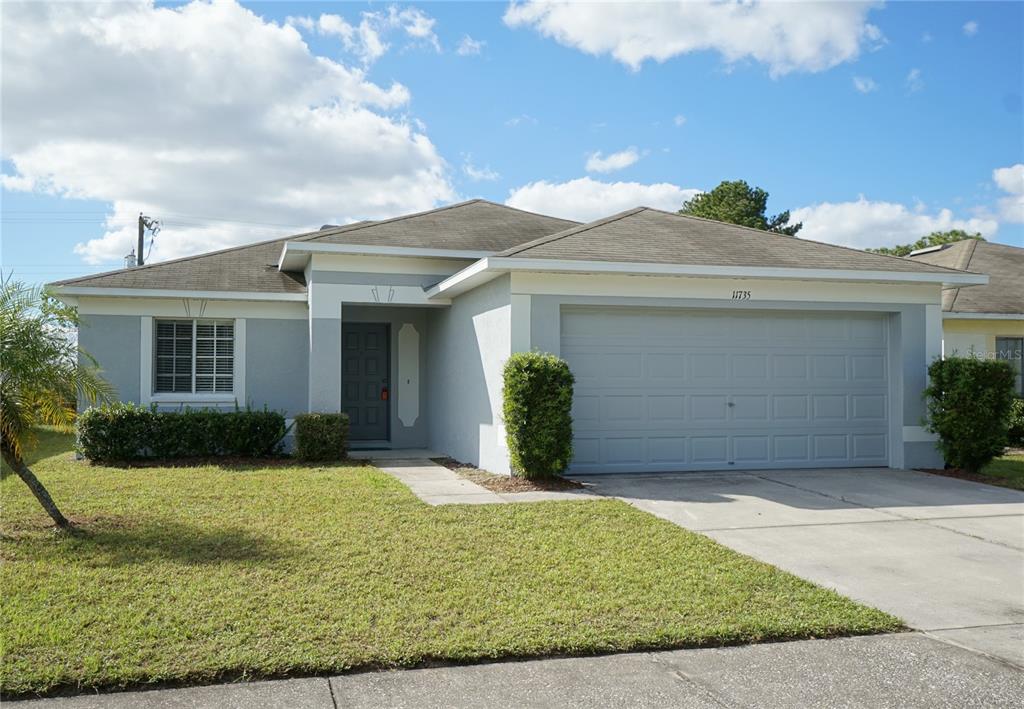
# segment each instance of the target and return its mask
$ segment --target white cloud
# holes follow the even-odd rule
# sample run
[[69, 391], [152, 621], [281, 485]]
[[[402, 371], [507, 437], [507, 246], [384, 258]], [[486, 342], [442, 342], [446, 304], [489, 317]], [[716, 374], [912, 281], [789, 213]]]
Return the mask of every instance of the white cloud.
[[456, 53], [462, 56], [479, 55], [486, 43], [484, 40], [476, 40], [468, 35], [464, 35], [457, 46]]
[[518, 208], [586, 222], [639, 206], [646, 206], [673, 211], [680, 209], [684, 202], [702, 191], [697, 189], [686, 189], [670, 183], [645, 184], [634, 182], [601, 182], [587, 176], [566, 182], [558, 183], [539, 181], [511, 190], [506, 204]]
[[475, 165], [472, 161], [472, 155], [466, 155], [463, 164], [463, 171], [471, 180], [478, 181], [493, 181], [500, 178], [500, 174], [491, 169], [489, 165], [481, 167]]
[[340, 15], [324, 13], [315, 19], [308, 17], [287, 17], [286, 24], [311, 32], [315, 31], [325, 36], [333, 36], [340, 39], [344, 48], [359, 57], [364, 65], [372, 64], [387, 52], [390, 46], [384, 38], [393, 32], [400, 32], [415, 43], [425, 44], [440, 52], [441, 46], [433, 29], [437, 21], [416, 8], [400, 8], [392, 6], [385, 11], [363, 12], [358, 26], [351, 24]]
[[673, 122], [676, 127], [681, 127], [685, 125], [687, 121], [686, 115], [678, 114], [673, 118]]
[[522, 115], [512, 117], [505, 121], [505, 125], [509, 127], [517, 127], [521, 125], [537, 125], [539, 120], [527, 114], [520, 114]]
[[629, 147], [627, 149], [604, 156], [600, 151], [594, 153], [589, 156], [585, 167], [588, 172], [608, 173], [623, 169], [634, 164], [640, 159], [640, 155], [635, 147]]
[[970, 20], [963, 25], [963, 32], [966, 36], [971, 37], [975, 36], [979, 32], [980, 26], [978, 22], [974, 20]]
[[1009, 195], [998, 200], [1000, 216], [1006, 221], [1016, 223], [1024, 223], [1024, 163], [1018, 163], [1011, 166], [997, 169], [993, 171], [993, 180], [1000, 189]]
[[912, 93], [920, 91], [924, 88], [924, 82], [922, 78], [921, 70], [917, 68], [913, 68], [908, 74], [905, 81], [908, 91]]
[[853, 84], [856, 90], [863, 94], [871, 93], [879, 88], [877, 83], [872, 78], [856, 76], [853, 79]]
[[361, 70], [312, 54], [295, 27], [270, 23], [234, 2], [194, 3], [174, 8], [138, 2], [102, 5], [62, 4], [5, 4], [3, 155], [14, 167], [2, 182], [7, 189], [38, 191], [111, 203], [106, 232], [76, 248], [88, 263], [119, 262], [135, 241], [134, 218], [139, 211], [166, 220], [152, 258], [163, 259], [284, 235], [296, 228], [387, 216], [431, 207], [454, 197], [445, 162], [415, 120], [396, 113], [409, 102], [408, 89], [397, 83], [384, 87], [368, 81]]
[[934, 231], [961, 229], [971, 232], [980, 232], [987, 237], [996, 234], [999, 223], [993, 219], [977, 217], [965, 219], [955, 217], [950, 209], [942, 209], [930, 215], [922, 205], [911, 208], [899, 203], [868, 200], [862, 195], [858, 200], [838, 203], [825, 202], [792, 210], [790, 222], [804, 222], [799, 237], [862, 249], [910, 243]]
[[810, 3], [746, 2], [578, 3], [559, 1], [528, 0], [511, 3], [503, 18], [510, 28], [528, 27], [565, 45], [593, 55], [609, 54], [633, 70], [638, 70], [646, 60], [663, 62], [673, 57], [697, 51], [717, 51], [729, 65], [742, 60], [753, 60], [767, 65], [773, 77], [796, 71], [818, 72], [856, 58], [862, 49], [885, 43], [881, 31], [866, 20], [869, 12], [878, 2]]

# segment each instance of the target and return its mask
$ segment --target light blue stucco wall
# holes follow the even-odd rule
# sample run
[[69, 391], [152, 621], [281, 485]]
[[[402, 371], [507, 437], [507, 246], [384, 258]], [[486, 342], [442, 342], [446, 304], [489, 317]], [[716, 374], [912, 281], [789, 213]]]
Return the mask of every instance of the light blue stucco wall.
[[304, 319], [260, 319], [246, 318], [246, 393], [247, 403], [254, 408], [261, 409], [265, 406], [270, 409], [284, 412], [288, 419], [306, 411], [308, 403], [308, 374], [309, 358], [308, 321]]
[[[431, 309], [420, 307], [363, 305], [344, 304], [342, 308], [342, 322], [383, 323], [389, 326], [390, 360], [390, 385], [389, 418], [390, 446], [394, 448], [423, 448], [428, 446], [429, 418], [424, 408], [428, 399], [428, 389], [425, 364], [426, 356], [425, 343], [430, 341], [428, 318]], [[401, 328], [407, 323], [412, 325], [419, 335], [419, 350], [420, 374], [417, 386], [419, 395], [419, 414], [412, 426], [406, 426], [398, 416], [399, 406], [408, 383], [399, 378], [400, 343], [398, 335]], [[340, 349], [340, 336], [337, 344]]]
[[[97, 360], [104, 378], [115, 388], [117, 398], [122, 401], [139, 402], [140, 393], [141, 362], [140, 357], [141, 321], [140, 316], [103, 315], [81, 315], [78, 333], [79, 346]], [[79, 401], [79, 409], [85, 408], [85, 402]], [[80, 358], [86, 364], [88, 358]]]
[[506, 275], [456, 297], [449, 308], [430, 311], [427, 357], [429, 444], [432, 449], [493, 472], [506, 474], [510, 471], [501, 418], [502, 368], [511, 351], [511, 312], [510, 277]]
[[[238, 402], [260, 409], [264, 407], [283, 412], [289, 418], [306, 410], [308, 395], [308, 328], [306, 319], [268, 319], [246, 318], [246, 383], [246, 402]], [[82, 315], [79, 330], [79, 345], [99, 362], [104, 377], [115, 387], [118, 400], [140, 403], [141, 351], [141, 316], [113, 315]], [[181, 408], [178, 403], [163, 408]]]
[[[922, 426], [925, 410], [922, 394], [926, 384], [927, 369], [926, 354], [926, 306], [918, 304], [878, 303], [810, 303], [783, 301], [744, 302], [743, 310], [800, 310], [881, 312], [890, 314], [890, 377], [895, 377], [902, 404], [902, 426]], [[531, 348], [559, 354], [561, 337], [561, 311], [563, 306], [575, 305], [635, 306], [738, 309], [734, 303], [708, 299], [565, 296], [535, 296], [531, 296], [531, 321], [530, 334]], [[903, 442], [903, 467], [942, 467], [943, 459], [931, 441]]]

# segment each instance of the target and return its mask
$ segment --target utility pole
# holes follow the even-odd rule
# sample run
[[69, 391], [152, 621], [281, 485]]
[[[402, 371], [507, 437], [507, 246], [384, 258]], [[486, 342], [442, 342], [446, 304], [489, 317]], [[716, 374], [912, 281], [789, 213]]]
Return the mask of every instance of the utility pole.
[[151, 231], [154, 237], [160, 231], [160, 222], [145, 216], [140, 211], [138, 219], [138, 239], [136, 263], [139, 266], [144, 265], [144, 236], [147, 229]]

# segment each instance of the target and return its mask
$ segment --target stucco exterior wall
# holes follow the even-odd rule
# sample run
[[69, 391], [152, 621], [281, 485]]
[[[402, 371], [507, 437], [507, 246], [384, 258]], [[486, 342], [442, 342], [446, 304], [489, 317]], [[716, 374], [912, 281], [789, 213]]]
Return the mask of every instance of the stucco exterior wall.
[[[237, 404], [282, 411], [288, 419], [307, 408], [308, 345], [307, 320], [292, 318], [245, 318], [245, 328], [236, 329], [236, 337], [245, 336], [245, 344], [237, 343], [237, 352], [244, 352], [245, 364], [236, 362], [236, 375], [245, 377], [245, 400]], [[142, 315], [118, 315], [82, 313], [78, 344], [98, 361], [104, 376], [115, 388], [119, 400], [145, 404], [142, 394]], [[234, 407], [234, 402], [207, 404], [200, 402], [190, 402], [183, 396], [181, 401], [159, 403], [161, 409], [177, 409], [184, 405], [196, 408], [205, 406]], [[169, 313], [158, 317], [187, 317], [182, 314]], [[218, 313], [217, 317], [225, 317], [224, 313]]]
[[[90, 314], [82, 314], [80, 320], [78, 335], [79, 346], [97, 360], [104, 378], [114, 387], [118, 400], [138, 403], [140, 399], [140, 344], [141, 316]], [[79, 409], [85, 409], [85, 402], [79, 401]], [[84, 364], [89, 361], [85, 358], [79, 357]]]
[[974, 356], [994, 357], [997, 337], [1024, 337], [1024, 318], [1018, 319], [960, 319], [947, 317], [943, 319], [943, 356], [970, 356], [973, 352]]
[[501, 420], [502, 396], [502, 369], [511, 351], [511, 316], [510, 277], [506, 275], [455, 298], [449, 308], [429, 311], [426, 377], [428, 381], [426, 410], [429, 420], [429, 446], [439, 452], [499, 474], [510, 473], [504, 430]]

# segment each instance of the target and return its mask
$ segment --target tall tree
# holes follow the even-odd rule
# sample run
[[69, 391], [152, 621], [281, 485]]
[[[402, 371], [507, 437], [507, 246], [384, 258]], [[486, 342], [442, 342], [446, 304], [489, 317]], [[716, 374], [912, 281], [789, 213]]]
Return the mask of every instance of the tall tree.
[[70, 329], [78, 323], [77, 310], [47, 295], [38, 288], [6, 279], [0, 290], [0, 451], [3, 461], [27, 486], [58, 527], [65, 530], [72, 526], [54, 502], [50, 494], [25, 462], [25, 453], [36, 443], [35, 428], [47, 424], [63, 430], [72, 429], [76, 414], [76, 397], [80, 396], [91, 403], [107, 398], [112, 392], [110, 385], [100, 377], [95, 361], [75, 345], [69, 337]]
[[874, 253], [897, 256], [905, 256], [916, 250], [971, 239], [985, 241], [984, 237], [979, 233], [970, 234], [962, 230], [956, 229], [954, 230], [933, 232], [911, 244], [904, 244], [891, 247], [869, 248], [865, 250]]
[[751, 187], [743, 180], [722, 182], [711, 191], [699, 194], [685, 202], [679, 213], [770, 231], [791, 236], [795, 235], [802, 227], [802, 223], [789, 224], [790, 214], [788, 210], [768, 218], [766, 212], [769, 193], [758, 187]]

